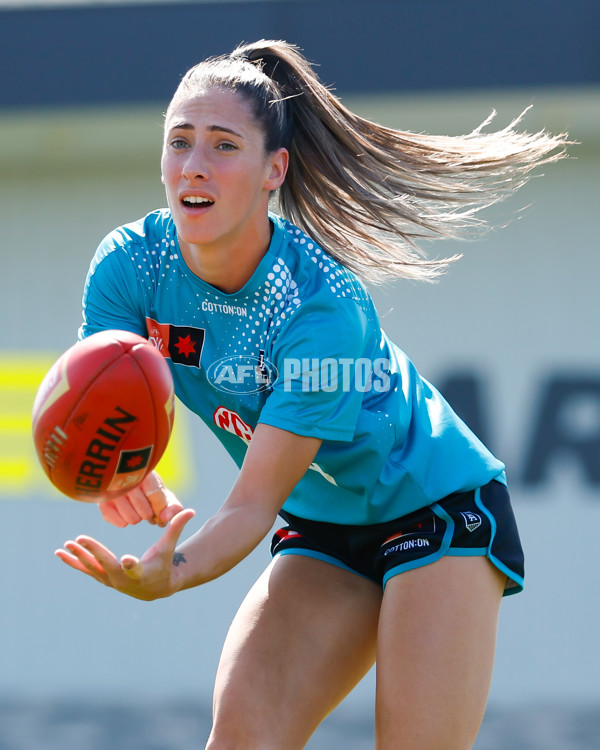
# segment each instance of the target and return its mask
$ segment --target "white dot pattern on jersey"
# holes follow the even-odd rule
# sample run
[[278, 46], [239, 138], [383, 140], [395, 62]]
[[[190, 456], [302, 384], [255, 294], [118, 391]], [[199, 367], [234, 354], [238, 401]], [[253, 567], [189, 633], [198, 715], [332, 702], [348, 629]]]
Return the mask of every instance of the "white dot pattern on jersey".
[[[289, 268], [281, 257], [277, 257], [261, 286], [256, 290], [252, 301], [233, 303], [234, 308], [238, 303], [244, 310], [244, 316], [239, 316], [234, 335], [226, 340], [227, 354], [245, 352], [256, 347], [256, 334], [260, 333], [260, 347], [287, 320], [291, 318], [301, 304], [298, 287]], [[338, 297], [364, 300], [364, 291], [353, 276], [340, 264], [325, 253], [319, 245], [297, 227], [284, 220], [284, 225], [294, 244], [303, 250], [323, 275], [332, 293]], [[145, 282], [148, 292], [155, 293], [157, 283], [164, 283], [177, 272], [179, 259], [175, 240], [168, 234], [156, 243], [148, 256], [142, 247], [132, 247], [133, 253], [130, 257], [138, 270], [138, 277]], [[196, 298], [221, 304], [226, 304], [223, 296], [207, 290], [201, 294], [196, 294]], [[191, 299], [188, 303], [191, 323], [198, 317], [198, 308]]]
[[357, 287], [355, 277], [349, 273], [347, 269], [324, 252], [318, 244], [298, 228], [286, 221], [287, 232], [293, 237], [293, 243], [301, 247], [311, 260], [321, 271], [332, 293], [339, 297], [347, 297], [361, 301], [364, 297], [364, 293]]
[[256, 348], [256, 333], [261, 334], [260, 347], [264, 346], [267, 338], [296, 312], [301, 303], [297, 283], [293, 280], [291, 272], [282, 258], [278, 257], [274, 262], [264, 282], [254, 293], [252, 300], [247, 302], [245, 308], [247, 316], [240, 318], [240, 322], [236, 330], [239, 334], [239, 338], [235, 337], [229, 341], [228, 347], [231, 352], [238, 352], [241, 345], [243, 351], [247, 351], [247, 343]]
[[166, 279], [167, 275], [175, 273], [178, 264], [172, 261], [177, 261], [179, 256], [176, 250], [175, 240], [167, 233], [166, 237], [162, 239], [160, 243], [156, 242], [148, 257], [146, 247], [132, 245], [132, 254], [130, 258], [138, 270], [138, 276], [142, 282], [145, 282], [148, 292], [153, 293], [155, 289], [155, 282], [160, 283], [161, 279]]

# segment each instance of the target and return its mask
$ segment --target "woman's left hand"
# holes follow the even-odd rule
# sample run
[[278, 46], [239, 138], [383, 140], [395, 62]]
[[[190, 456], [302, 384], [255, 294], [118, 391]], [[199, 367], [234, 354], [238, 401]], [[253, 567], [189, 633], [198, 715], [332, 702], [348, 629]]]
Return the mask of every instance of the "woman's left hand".
[[175, 554], [175, 549], [185, 525], [196, 515], [193, 509], [186, 509], [177, 513], [170, 522], [161, 538], [145, 552], [141, 559], [131, 555], [123, 555], [120, 560], [106, 547], [91, 537], [82, 535], [65, 543], [63, 549], [56, 550], [55, 555], [69, 566], [120, 592], [135, 598], [148, 601], [169, 596], [179, 590], [177, 572], [180, 561]]
[[134, 525], [144, 520], [163, 527], [178, 513], [183, 509], [182, 504], [171, 490], [165, 487], [160, 477], [156, 471], [152, 471], [142, 482], [139, 486], [133, 489], [127, 494], [112, 500], [99, 503], [99, 508], [104, 520], [118, 527], [123, 528], [129, 525]]

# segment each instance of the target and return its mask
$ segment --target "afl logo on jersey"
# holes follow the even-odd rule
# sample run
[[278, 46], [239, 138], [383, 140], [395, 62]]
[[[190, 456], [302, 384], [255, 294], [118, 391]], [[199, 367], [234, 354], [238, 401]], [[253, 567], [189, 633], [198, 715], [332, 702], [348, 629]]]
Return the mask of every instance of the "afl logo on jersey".
[[224, 392], [239, 395], [256, 393], [268, 390], [277, 378], [277, 370], [274, 365], [265, 359], [262, 349], [258, 355], [231, 355], [220, 359], [214, 362], [208, 367], [206, 375], [209, 382], [217, 389]]

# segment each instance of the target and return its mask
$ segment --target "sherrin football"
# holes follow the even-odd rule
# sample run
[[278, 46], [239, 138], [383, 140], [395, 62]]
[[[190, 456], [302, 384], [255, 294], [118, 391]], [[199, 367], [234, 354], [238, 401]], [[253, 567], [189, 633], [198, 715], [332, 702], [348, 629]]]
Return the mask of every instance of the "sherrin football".
[[140, 483], [159, 461], [169, 441], [174, 419], [174, 393], [172, 377], [165, 359], [149, 341], [137, 334], [116, 330], [107, 330], [92, 335], [74, 345], [58, 358], [41, 383], [33, 407], [33, 438], [38, 457], [45, 472], [54, 486], [68, 497], [85, 502], [103, 502], [125, 494]]

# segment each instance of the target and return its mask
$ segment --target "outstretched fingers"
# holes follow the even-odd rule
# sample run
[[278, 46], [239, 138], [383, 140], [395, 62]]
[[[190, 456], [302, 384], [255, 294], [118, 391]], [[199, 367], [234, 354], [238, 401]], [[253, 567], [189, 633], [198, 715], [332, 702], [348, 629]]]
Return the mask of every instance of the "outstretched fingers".
[[194, 509], [187, 509], [178, 513], [170, 522], [159, 540], [139, 558], [130, 554], [125, 554], [119, 560], [111, 550], [93, 538], [85, 535], [78, 536], [75, 540], [68, 540], [62, 549], [56, 550], [55, 555], [72, 568], [88, 575], [107, 586], [139, 599], [150, 600], [170, 595], [174, 591], [172, 577], [174, 552], [184, 527], [195, 515]]
[[76, 541], [70, 540], [64, 543], [64, 549], [59, 549], [55, 551], [55, 555], [65, 563], [74, 569], [84, 573], [109, 586], [107, 570], [96, 555], [91, 551], [87, 549], [81, 542], [79, 537]]

